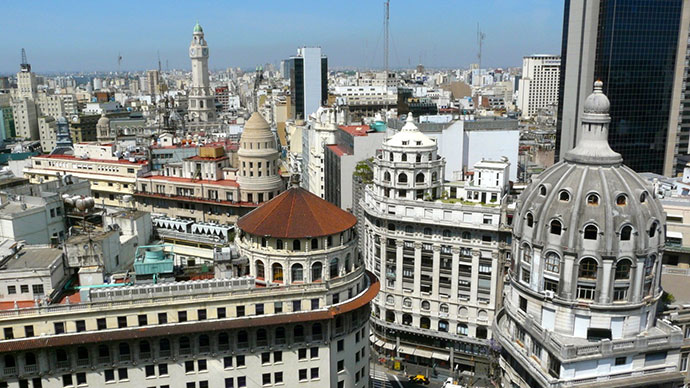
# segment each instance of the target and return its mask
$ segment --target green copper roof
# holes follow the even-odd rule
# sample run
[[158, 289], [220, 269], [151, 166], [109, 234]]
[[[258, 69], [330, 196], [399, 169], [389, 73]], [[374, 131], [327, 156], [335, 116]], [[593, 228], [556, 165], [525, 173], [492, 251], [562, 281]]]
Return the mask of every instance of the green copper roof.
[[203, 32], [203, 30], [199, 23], [197, 22], [195, 26], [194, 25], [194, 30], [195, 34], [197, 32]]

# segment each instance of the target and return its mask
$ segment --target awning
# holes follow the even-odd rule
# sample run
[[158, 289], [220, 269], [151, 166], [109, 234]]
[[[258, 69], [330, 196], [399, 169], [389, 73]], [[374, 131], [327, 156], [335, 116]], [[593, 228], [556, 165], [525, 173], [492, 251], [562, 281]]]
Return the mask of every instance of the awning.
[[393, 350], [395, 348], [395, 344], [391, 343], [386, 343], [383, 345], [384, 349]]
[[192, 225], [192, 233], [200, 233], [216, 235], [220, 236], [227, 237], [228, 231], [232, 228], [230, 227], [217, 224], [207, 223], [196, 223]]
[[683, 234], [679, 232], [673, 231], [666, 231], [666, 237], [669, 238], [669, 237], [672, 238], [681, 239], [683, 238]]
[[374, 334], [370, 334], [370, 335], [369, 339], [371, 343], [375, 343], [376, 342], [376, 338]]
[[427, 358], [431, 358], [433, 353], [430, 351], [425, 350], [417, 348], [416, 350], [415, 348], [414, 354], [415, 356]]
[[413, 347], [408, 346], [404, 345], [400, 345], [398, 348], [398, 350], [401, 354], [402, 353], [410, 355], [414, 355], [415, 348]]
[[384, 341], [380, 340], [376, 340], [375, 344], [376, 346], [381, 347], [384, 343]]
[[432, 354], [432, 357], [436, 359], [444, 361], [448, 361], [450, 359], [450, 355], [445, 353], [437, 352], [434, 351]]

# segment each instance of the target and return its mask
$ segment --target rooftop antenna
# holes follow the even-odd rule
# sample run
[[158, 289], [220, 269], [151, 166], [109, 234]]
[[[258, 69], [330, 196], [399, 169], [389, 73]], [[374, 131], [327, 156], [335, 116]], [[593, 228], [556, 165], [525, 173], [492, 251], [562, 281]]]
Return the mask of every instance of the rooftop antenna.
[[478, 53], [478, 65], [479, 69], [481, 69], [482, 49], [483, 40], [485, 39], [485, 34], [481, 31], [479, 22], [478, 24], [477, 22], [477, 37], [479, 50]]
[[119, 72], [120, 74], [121, 68], [122, 57], [120, 52], [118, 52], [118, 60], [117, 58], [118, 66], [118, 74]]
[[31, 70], [31, 66], [28, 62], [25, 49], [23, 48], [22, 47], [21, 52], [22, 61], [20, 67], [20, 68], [22, 72], [30, 72]]
[[160, 75], [161, 70], [161, 66], [160, 53], [158, 49], [157, 53], [158, 61], [158, 69]]
[[387, 81], [389, 66], [389, 8], [390, 0], [386, 0], [384, 3], [384, 66], [386, 77], [386, 81]]
[[255, 72], [254, 94], [254, 111], [258, 112], [258, 92], [260, 84], [263, 78], [263, 70], [262, 66], [257, 66]]

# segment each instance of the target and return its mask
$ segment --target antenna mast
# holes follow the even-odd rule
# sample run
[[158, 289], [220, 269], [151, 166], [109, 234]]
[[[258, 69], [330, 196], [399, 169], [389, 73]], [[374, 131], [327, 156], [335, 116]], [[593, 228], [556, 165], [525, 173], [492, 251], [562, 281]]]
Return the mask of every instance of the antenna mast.
[[386, 77], [386, 85], [387, 83], [388, 74], [389, 66], [389, 7], [390, 1], [386, 0], [384, 3], [384, 66]]
[[479, 50], [478, 53], [478, 65], [479, 69], [481, 69], [482, 49], [483, 40], [485, 39], [485, 34], [481, 31], [479, 22], [478, 24], [477, 22], [477, 37]]
[[29, 72], [31, 71], [31, 67], [29, 63], [28, 62], [25, 49], [23, 48], [22, 47], [21, 52], [22, 61], [20, 67], [20, 68], [22, 72]]
[[117, 59], [118, 65], [118, 73], [120, 73], [121, 69], [121, 67], [122, 57], [120, 52], [118, 52], [118, 61]]

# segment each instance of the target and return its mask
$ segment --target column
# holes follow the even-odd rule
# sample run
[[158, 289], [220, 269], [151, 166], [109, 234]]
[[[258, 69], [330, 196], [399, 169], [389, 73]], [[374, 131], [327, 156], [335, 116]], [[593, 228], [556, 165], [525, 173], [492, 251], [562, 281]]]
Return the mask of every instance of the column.
[[478, 270], [480, 254], [480, 251], [475, 249], [476, 250], [472, 250], [472, 256], [471, 279], [471, 286], [470, 303], [477, 305]]
[[603, 277], [597, 282], [601, 284], [601, 290], [599, 298], [599, 302], [605, 304], [610, 303], [611, 299], [611, 281], [612, 265], [612, 261], [608, 260], [603, 260], [603, 270], [600, 275]]
[[[456, 301], [458, 300], [458, 285], [459, 269], [458, 271], [459, 263], [459, 255], [460, 251], [459, 247], [453, 247], [451, 251], [452, 253], [452, 257], [451, 280], [451, 300]], [[455, 315], [457, 315], [457, 309], [456, 307]]]
[[438, 245], [433, 245], [432, 277], [433, 275], [432, 284], [432, 293], [431, 298], [435, 299], [439, 299], [439, 288], [438, 275], [440, 272], [440, 251], [441, 247]]
[[562, 274], [560, 278], [562, 282], [560, 290], [560, 296], [566, 299], [572, 299], [573, 295], [573, 280], [574, 258], [570, 256], [564, 256], [564, 259], [562, 261], [561, 270]]
[[396, 273], [395, 280], [396, 278], [395, 290], [397, 293], [402, 294], [402, 284], [403, 282], [402, 278], [403, 268], [403, 252], [404, 240], [396, 240]]
[[[414, 264], [413, 294], [414, 295], [420, 295], [421, 287], [421, 265], [422, 247], [422, 243], [415, 243]], [[415, 308], [418, 312], [421, 306], [416, 306]], [[416, 304], [416, 301], [412, 302]]]
[[636, 303], [640, 301], [643, 288], [644, 278], [644, 271], [645, 257], [638, 257], [636, 265], [633, 266], [634, 274], [633, 295], [632, 302]]

